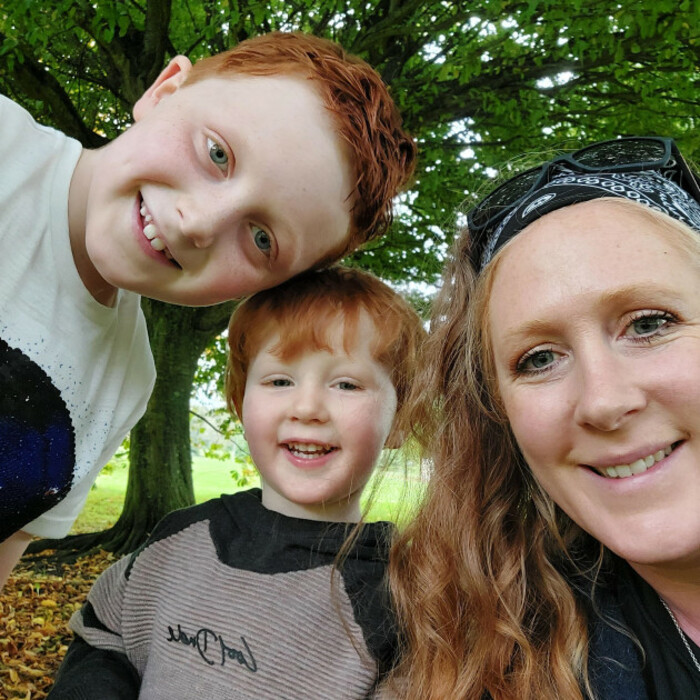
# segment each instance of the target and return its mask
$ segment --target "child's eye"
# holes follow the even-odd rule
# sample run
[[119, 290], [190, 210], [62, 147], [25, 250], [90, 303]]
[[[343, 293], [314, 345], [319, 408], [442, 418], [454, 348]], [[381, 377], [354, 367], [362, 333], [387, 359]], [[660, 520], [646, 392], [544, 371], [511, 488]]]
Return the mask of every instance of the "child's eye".
[[269, 382], [270, 385], [274, 387], [286, 387], [291, 386], [291, 380], [282, 378], [277, 378], [279, 379], [274, 379]]
[[272, 246], [272, 240], [270, 235], [263, 229], [253, 224], [251, 228], [255, 245], [259, 250], [267, 255], [270, 254]]
[[339, 389], [346, 391], [355, 391], [360, 389], [359, 385], [349, 381], [340, 381], [337, 385]]
[[224, 148], [210, 138], [207, 138], [207, 145], [209, 153], [209, 156], [213, 163], [223, 170], [227, 170], [229, 158]]
[[644, 311], [631, 321], [625, 330], [625, 334], [634, 339], [639, 339], [643, 340], [653, 337], [667, 329], [676, 322], [676, 318], [670, 313], [658, 311]]

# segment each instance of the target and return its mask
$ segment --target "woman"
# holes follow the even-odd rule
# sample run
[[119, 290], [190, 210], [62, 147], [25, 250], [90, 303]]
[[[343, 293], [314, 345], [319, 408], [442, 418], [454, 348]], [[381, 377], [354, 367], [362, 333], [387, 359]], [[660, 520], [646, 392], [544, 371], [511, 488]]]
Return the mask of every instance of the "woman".
[[422, 511], [395, 546], [391, 579], [408, 651], [401, 673], [403, 696], [419, 699], [498, 698], [700, 698], [700, 287], [700, 188], [670, 139], [632, 138], [597, 144], [522, 174], [499, 187], [469, 214], [467, 231], [457, 242], [434, 313], [429, 381], [439, 397], [439, 425], [431, 444], [435, 470]]

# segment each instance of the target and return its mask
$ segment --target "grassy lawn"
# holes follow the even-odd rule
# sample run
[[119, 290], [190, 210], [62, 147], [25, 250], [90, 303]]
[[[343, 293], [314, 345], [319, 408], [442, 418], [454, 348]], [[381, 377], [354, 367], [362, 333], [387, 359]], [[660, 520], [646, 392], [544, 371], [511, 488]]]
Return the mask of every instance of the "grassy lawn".
[[[122, 509], [127, 481], [127, 468], [125, 464], [115, 464], [99, 476], [89, 496], [85, 507], [75, 524], [72, 532], [77, 533], [106, 529], [116, 521]], [[423, 485], [414, 473], [405, 478], [403, 467], [396, 465], [386, 471], [379, 485], [368, 515], [369, 520], [393, 520], [399, 522], [405, 521], [410, 517], [413, 505], [419, 501]], [[196, 502], [198, 503], [217, 497], [223, 493], [230, 493], [260, 485], [256, 474], [245, 487], [239, 487], [231, 476], [232, 462], [195, 456], [193, 460], [193, 478]], [[371, 491], [372, 481], [364, 494]]]

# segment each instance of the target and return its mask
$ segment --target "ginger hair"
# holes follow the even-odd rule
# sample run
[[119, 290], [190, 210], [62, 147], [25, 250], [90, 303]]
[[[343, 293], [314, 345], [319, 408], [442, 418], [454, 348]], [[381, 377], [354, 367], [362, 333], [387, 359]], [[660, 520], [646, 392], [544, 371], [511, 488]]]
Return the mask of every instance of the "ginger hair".
[[402, 120], [388, 89], [376, 71], [359, 57], [349, 54], [338, 44], [323, 38], [296, 32], [273, 32], [245, 40], [226, 52], [199, 60], [194, 64], [185, 84], [230, 74], [252, 76], [291, 75], [312, 80], [333, 120], [341, 143], [353, 169], [355, 189], [350, 198], [354, 200], [349, 238], [342, 248], [331, 253], [322, 263], [332, 262], [361, 245], [384, 234], [392, 221], [392, 199], [409, 183], [415, 167], [416, 149], [414, 141], [402, 128]]
[[[585, 603], [576, 594], [565, 571], [577, 578], [576, 584], [593, 592], [599, 570], [610, 552], [575, 524], [538, 485], [518, 449], [498, 394], [489, 331], [488, 302], [496, 271], [508, 245], [501, 249], [478, 277], [470, 262], [470, 238], [465, 230], [455, 243], [432, 314], [431, 334], [425, 346], [424, 374], [417, 379], [422, 406], [426, 392], [436, 397], [436, 429], [427, 435], [426, 448], [435, 465], [426, 497], [418, 516], [394, 543], [390, 564], [390, 580], [406, 654], [392, 681], [400, 697], [412, 700], [482, 700], [486, 692], [495, 700], [577, 699], [594, 697], [588, 674], [588, 620], [596, 611], [595, 599]], [[656, 223], [659, 233], [689, 253], [691, 259], [700, 261], [700, 240], [697, 233], [681, 222], [641, 204], [619, 198], [604, 199], [612, 214], [623, 208]]]
[[248, 369], [256, 354], [274, 337], [279, 339], [272, 351], [284, 361], [293, 358], [306, 351], [331, 351], [333, 345], [329, 332], [340, 318], [343, 323], [343, 347], [348, 354], [352, 354], [361, 313], [365, 312], [373, 323], [375, 334], [372, 350], [373, 358], [388, 370], [397, 396], [397, 413], [389, 443], [401, 441], [400, 436], [410, 429], [412, 421], [408, 414], [407, 398], [413, 385], [418, 368], [419, 349], [426, 336], [421, 320], [411, 305], [396, 292], [372, 274], [355, 268], [336, 266], [324, 270], [308, 271], [276, 287], [258, 293], [243, 301], [232, 314], [228, 329], [229, 355], [225, 378], [225, 391], [228, 408], [242, 419], [242, 406]]

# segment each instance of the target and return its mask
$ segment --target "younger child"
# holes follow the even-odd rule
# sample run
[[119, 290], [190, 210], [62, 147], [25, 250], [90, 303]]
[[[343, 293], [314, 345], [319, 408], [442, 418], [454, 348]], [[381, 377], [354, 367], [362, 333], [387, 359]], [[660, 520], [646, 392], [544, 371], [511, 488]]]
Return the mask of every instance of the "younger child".
[[338, 267], [306, 274], [248, 299], [234, 313], [229, 328], [230, 357], [227, 378], [227, 401], [240, 417], [263, 486], [166, 515], [142, 549], [109, 568], [95, 583], [84, 606], [70, 621], [76, 634], [50, 696], [52, 700], [131, 698], [155, 699], [200, 698], [310, 699], [333, 700], [369, 698], [395, 660], [397, 645], [383, 580], [392, 525], [385, 522], [366, 524], [352, 537], [353, 525], [361, 519], [360, 497], [384, 446], [398, 447], [410, 423], [405, 400], [416, 370], [416, 358], [424, 333], [419, 317], [399, 295], [368, 273]]
[[412, 172], [414, 150], [383, 82], [369, 66], [330, 41], [300, 34], [273, 33], [245, 41], [225, 53], [191, 64], [183, 55], [174, 58], [135, 106], [133, 126], [104, 148], [91, 151], [56, 131], [37, 125], [22, 108], [0, 95], [0, 243], [5, 254], [0, 262], [0, 584], [32, 535], [60, 537], [68, 532], [97, 474], [144, 411], [155, 378], [139, 295], [184, 305], [209, 305], [271, 287], [309, 268], [332, 261], [386, 230], [391, 215], [391, 199]]

